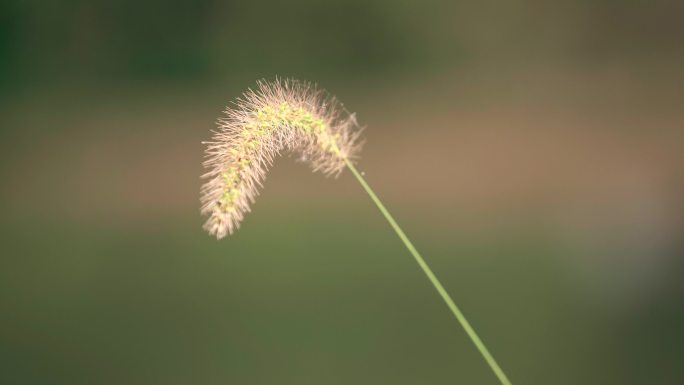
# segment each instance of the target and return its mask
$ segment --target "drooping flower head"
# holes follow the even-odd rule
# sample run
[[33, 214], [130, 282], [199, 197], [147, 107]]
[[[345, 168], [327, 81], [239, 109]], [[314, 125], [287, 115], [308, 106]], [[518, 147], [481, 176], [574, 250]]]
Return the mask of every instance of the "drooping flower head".
[[203, 227], [219, 239], [234, 232], [258, 194], [268, 168], [272, 165], [274, 158], [283, 151], [297, 152], [301, 159], [310, 163], [314, 171], [320, 171], [327, 175], [339, 175], [347, 161], [355, 159], [361, 147], [359, 139], [360, 130], [353, 114], [347, 113], [335, 99], [313, 85], [293, 80], [277, 80], [273, 82], [259, 81], [256, 90], [249, 90], [233, 106], [226, 108], [224, 117], [218, 120], [218, 129], [206, 146], [204, 167], [209, 170], [202, 176], [208, 180], [201, 188], [201, 213], [209, 216]]

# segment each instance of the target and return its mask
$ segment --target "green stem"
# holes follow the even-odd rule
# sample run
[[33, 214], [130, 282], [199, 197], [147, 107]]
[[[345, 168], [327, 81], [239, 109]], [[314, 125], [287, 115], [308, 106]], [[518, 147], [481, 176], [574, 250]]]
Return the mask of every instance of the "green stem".
[[503, 385], [511, 385], [510, 381], [495, 360], [475, 331], [439, 281], [425, 261], [406, 235], [362, 176], [355, 167], [349, 160], [345, 159], [346, 165], [354, 175], [381, 212], [409, 251], [413, 256], [428, 278], [466, 332], [492, 370]]

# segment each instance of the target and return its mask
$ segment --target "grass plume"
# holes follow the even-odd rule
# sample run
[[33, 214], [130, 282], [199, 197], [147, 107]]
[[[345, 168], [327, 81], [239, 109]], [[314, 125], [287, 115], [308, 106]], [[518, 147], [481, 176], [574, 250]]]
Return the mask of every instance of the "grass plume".
[[209, 170], [202, 176], [208, 180], [202, 187], [201, 193], [202, 213], [209, 216], [203, 227], [211, 234], [220, 239], [235, 231], [257, 196], [268, 168], [283, 150], [300, 153], [301, 159], [309, 162], [314, 170], [329, 175], [338, 175], [345, 166], [345, 161], [356, 157], [360, 149], [359, 131], [354, 115], [346, 113], [340, 103], [311, 84], [290, 80], [277, 80], [273, 82], [259, 81], [257, 91], [249, 90], [236, 102], [234, 108], [226, 108], [224, 117], [218, 120], [219, 130], [214, 132], [213, 139], [207, 143], [205, 166]]
[[359, 130], [353, 114], [346, 113], [337, 101], [310, 84], [289, 80], [271, 82], [259, 81], [257, 91], [248, 90], [233, 108], [226, 108], [226, 117], [219, 120], [219, 130], [215, 132], [212, 141], [207, 143], [205, 167], [210, 170], [202, 177], [209, 179], [201, 188], [202, 214], [210, 215], [203, 228], [219, 239], [236, 230], [257, 194], [268, 167], [272, 165], [275, 156], [284, 150], [299, 152], [303, 160], [309, 161], [314, 171], [321, 171], [328, 175], [338, 175], [345, 166], [351, 171], [421, 268], [492, 370], [502, 385], [511, 385], [510, 381], [426, 262], [351, 161], [356, 158], [360, 149]]

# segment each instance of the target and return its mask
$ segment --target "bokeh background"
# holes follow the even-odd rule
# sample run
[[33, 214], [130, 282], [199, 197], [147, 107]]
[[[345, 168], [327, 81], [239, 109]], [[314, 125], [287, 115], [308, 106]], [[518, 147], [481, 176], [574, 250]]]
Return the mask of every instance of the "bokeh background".
[[336, 180], [316, 175], [287, 155], [277, 162], [256, 205], [237, 234], [219, 242], [202, 232], [198, 198], [203, 146], [224, 106], [259, 78], [292, 77], [313, 81], [337, 95], [368, 129], [360, 168], [408, 233], [516, 384], [684, 384], [683, 230], [684, 110], [684, 2], [662, 0], [493, 1], [293, 0], [287, 2], [195, 0], [163, 1], [85, 1], [3, 0], [0, 11], [0, 384], [496, 384], [496, 379], [372, 203], [348, 172]]

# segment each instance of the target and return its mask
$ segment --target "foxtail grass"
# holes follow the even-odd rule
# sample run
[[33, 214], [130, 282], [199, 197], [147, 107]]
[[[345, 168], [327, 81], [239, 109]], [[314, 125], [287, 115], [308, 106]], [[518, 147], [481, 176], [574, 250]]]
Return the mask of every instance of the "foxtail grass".
[[220, 119], [211, 141], [205, 142], [206, 146], [204, 167], [209, 170], [202, 176], [207, 180], [201, 188], [201, 212], [208, 217], [203, 227], [212, 235], [220, 239], [237, 230], [242, 220], [254, 202], [268, 169], [277, 155], [284, 151], [295, 152], [316, 171], [335, 176], [339, 175], [345, 167], [353, 174], [413, 257], [498, 379], [502, 385], [511, 385], [511, 382], [424, 259], [358, 170], [354, 164], [361, 149], [360, 129], [353, 114], [348, 113], [336, 99], [311, 84], [297, 81], [277, 79], [273, 82], [259, 81], [256, 90], [248, 90], [242, 98], [226, 109], [224, 117]]

